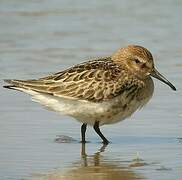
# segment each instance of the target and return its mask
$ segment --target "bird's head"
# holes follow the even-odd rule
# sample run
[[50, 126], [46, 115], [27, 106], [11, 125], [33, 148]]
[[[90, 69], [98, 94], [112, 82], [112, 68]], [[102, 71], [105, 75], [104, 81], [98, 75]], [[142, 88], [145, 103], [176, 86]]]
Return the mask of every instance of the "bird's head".
[[176, 90], [176, 88], [162, 75], [158, 72], [154, 66], [154, 63], [152, 54], [145, 48], [141, 46], [135, 45], [130, 45], [128, 46], [120, 49], [113, 54], [112, 57], [111, 57], [114, 62], [123, 66], [136, 76], [141, 79], [144, 79], [150, 76], [154, 77], [168, 85], [174, 90]]

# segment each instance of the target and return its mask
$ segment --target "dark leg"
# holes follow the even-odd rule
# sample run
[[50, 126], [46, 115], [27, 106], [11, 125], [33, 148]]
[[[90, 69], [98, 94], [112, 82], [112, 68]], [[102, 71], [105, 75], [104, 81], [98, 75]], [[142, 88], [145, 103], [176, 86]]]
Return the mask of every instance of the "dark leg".
[[81, 127], [81, 134], [82, 138], [81, 143], [86, 143], [85, 138], [85, 134], [87, 126], [87, 124], [83, 123]]
[[109, 142], [104, 136], [101, 132], [99, 126], [99, 121], [96, 121], [93, 127], [96, 132], [102, 139], [103, 140], [103, 144], [108, 144]]

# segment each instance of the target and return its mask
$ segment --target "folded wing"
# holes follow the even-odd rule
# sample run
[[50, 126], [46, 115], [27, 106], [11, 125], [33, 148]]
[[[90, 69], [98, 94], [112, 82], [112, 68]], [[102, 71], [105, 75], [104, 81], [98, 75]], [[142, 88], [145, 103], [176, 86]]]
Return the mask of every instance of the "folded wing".
[[110, 57], [105, 57], [107, 58], [102, 58], [95, 60], [90, 61], [74, 66], [64, 71], [59, 72], [52, 75], [35, 80], [4, 80], [11, 85], [5, 86], [6, 88], [17, 89], [17, 87], [21, 89], [26, 89], [31, 90], [42, 93], [47, 93], [54, 96], [61, 97], [79, 99], [91, 101], [96, 102], [108, 100], [129, 89], [136, 89], [134, 84], [127, 80], [125, 81], [126, 77], [125, 72], [116, 64], [112, 61]]

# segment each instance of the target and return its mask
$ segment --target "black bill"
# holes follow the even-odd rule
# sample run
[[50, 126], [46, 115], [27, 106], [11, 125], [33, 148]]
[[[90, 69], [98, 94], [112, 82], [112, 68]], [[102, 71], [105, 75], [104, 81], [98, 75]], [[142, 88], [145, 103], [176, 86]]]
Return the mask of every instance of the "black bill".
[[163, 82], [169, 86], [175, 91], [176, 91], [176, 88], [173, 86], [175, 85], [173, 85], [162, 75], [155, 69], [151, 72], [151, 76]]

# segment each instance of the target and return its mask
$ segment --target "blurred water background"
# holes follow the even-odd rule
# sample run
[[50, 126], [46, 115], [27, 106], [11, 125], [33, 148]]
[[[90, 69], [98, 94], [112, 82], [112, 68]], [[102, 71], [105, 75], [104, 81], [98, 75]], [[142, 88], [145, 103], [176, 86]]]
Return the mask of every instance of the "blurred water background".
[[[61, 180], [102, 179], [115, 180], [142, 179], [177, 180], [182, 177], [182, 93], [182, 64], [181, 60], [182, 54], [182, 22], [182, 0], [155, 0], [151, 1], [141, 0], [137, 1], [115, 0], [94, 0], [90, 1], [78, 0], [0, 0], [0, 106], [0, 180], [25, 180], [34, 179]], [[155, 79], [155, 93], [153, 98], [147, 106], [135, 114], [129, 119], [115, 125], [103, 126], [102, 130], [106, 137], [113, 142], [101, 150], [100, 140], [90, 127], [86, 135], [90, 142], [83, 148], [79, 142], [80, 134], [80, 124], [69, 117], [44, 110], [40, 105], [30, 101], [29, 96], [19, 92], [3, 89], [3, 80], [8, 78], [27, 79], [35, 78], [49, 74], [94, 57], [109, 55], [119, 48], [130, 44], [139, 44], [149, 49], [153, 54], [157, 68], [176, 86], [178, 91], [174, 92], [168, 87]], [[64, 135], [75, 138], [77, 142], [65, 143], [58, 143], [54, 141], [57, 135]]]

